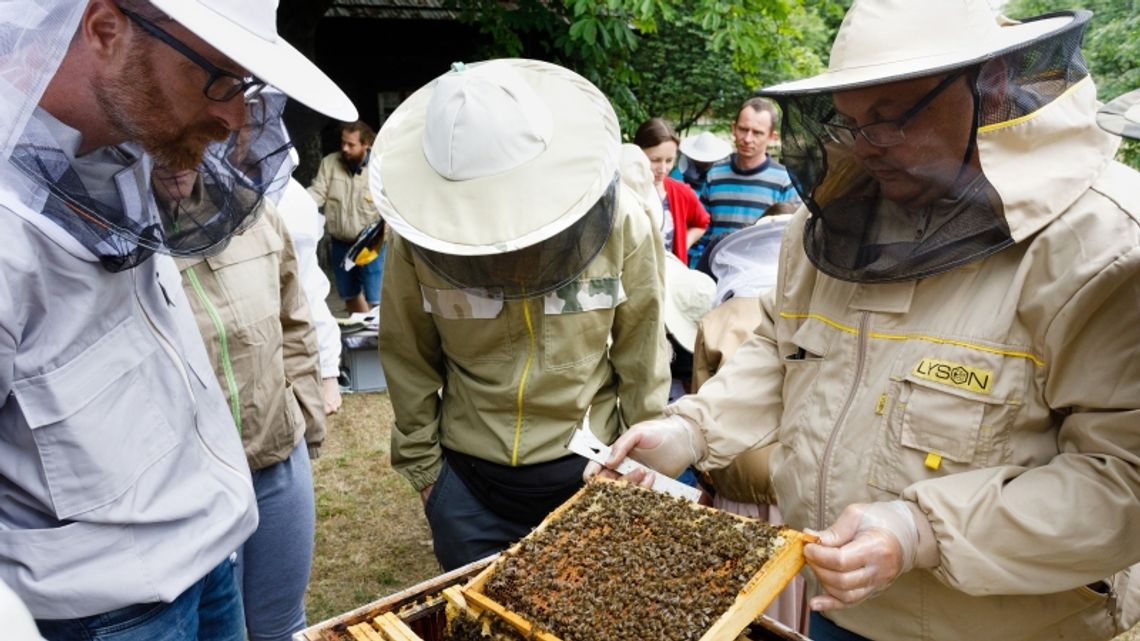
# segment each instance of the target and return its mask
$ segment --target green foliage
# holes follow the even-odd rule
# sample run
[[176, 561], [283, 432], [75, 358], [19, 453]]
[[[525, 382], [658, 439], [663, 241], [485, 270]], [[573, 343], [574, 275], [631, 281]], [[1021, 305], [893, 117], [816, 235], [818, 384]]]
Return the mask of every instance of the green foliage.
[[492, 43], [481, 53], [486, 57], [519, 56], [548, 60], [571, 68], [596, 84], [608, 96], [628, 134], [649, 116], [662, 115], [686, 124], [711, 115], [731, 118], [740, 101], [761, 85], [818, 71], [831, 34], [819, 8], [829, 9], [838, 3], [812, 3], [808, 8], [803, 0], [519, 0], [509, 4], [493, 0], [447, 0], [448, 6], [459, 12], [462, 21], [478, 26]]
[[[1098, 89], [1098, 97], [1104, 102], [1140, 86], [1140, 0], [1012, 0], [1005, 8], [1005, 12], [1012, 17], [1029, 17], [1055, 11], [1083, 8], [1094, 12], [1082, 46]], [[1117, 157], [1133, 167], [1140, 168], [1140, 144], [1126, 140]]]

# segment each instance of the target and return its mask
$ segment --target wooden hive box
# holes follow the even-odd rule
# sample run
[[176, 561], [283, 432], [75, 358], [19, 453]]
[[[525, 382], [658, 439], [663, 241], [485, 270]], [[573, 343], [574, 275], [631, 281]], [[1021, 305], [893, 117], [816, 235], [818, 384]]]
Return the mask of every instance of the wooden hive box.
[[[547, 517], [540, 526], [477, 575], [462, 589], [468, 608], [494, 613], [527, 637], [543, 641], [565, 641], [554, 632], [561, 626], [566, 639], [623, 638], [699, 641], [734, 641], [753, 623], [804, 565], [803, 546], [815, 539], [801, 532], [772, 526], [617, 481], [598, 479], [590, 483]], [[755, 547], [735, 559], [726, 550], [740, 551], [742, 543], [759, 530], [769, 537], [767, 545]], [[494, 597], [497, 590], [518, 595], [524, 606], [509, 608]], [[710, 609], [708, 593], [717, 592], [712, 586], [720, 586], [719, 605]], [[605, 621], [614, 622], [615, 629], [606, 637]], [[627, 597], [626, 592], [640, 590], [643, 596]], [[697, 572], [687, 586], [684, 577]], [[626, 547], [613, 549], [610, 541]], [[711, 540], [710, 533], [725, 532]], [[652, 583], [657, 573], [663, 580]], [[745, 567], [757, 569], [741, 574]], [[652, 519], [666, 519], [658, 525]], [[573, 600], [576, 606], [562, 605]]]

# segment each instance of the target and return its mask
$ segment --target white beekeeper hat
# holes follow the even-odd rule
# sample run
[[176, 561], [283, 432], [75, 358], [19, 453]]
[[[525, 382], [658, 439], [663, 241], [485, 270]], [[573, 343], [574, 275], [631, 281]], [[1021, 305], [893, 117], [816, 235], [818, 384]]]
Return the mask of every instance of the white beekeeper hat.
[[979, 63], [1053, 34], [1072, 24], [1075, 18], [1071, 15], [1043, 18], [1021, 23], [999, 18], [986, 0], [856, 0], [844, 18], [832, 47], [827, 71], [813, 77], [784, 83], [763, 89], [761, 94], [774, 95], [831, 91], [924, 76]]
[[357, 110], [343, 91], [307, 58], [278, 34], [276, 23], [278, 0], [149, 0], [153, 5], [258, 78], [277, 88], [290, 97], [321, 113], [342, 121], [357, 120]]
[[370, 187], [382, 215], [397, 233], [416, 245], [435, 252], [459, 256], [481, 256], [515, 251], [549, 239], [579, 221], [606, 195], [617, 176], [620, 154], [620, 129], [615, 113], [605, 96], [587, 80], [563, 67], [537, 60], [501, 59], [466, 65], [460, 64], [414, 93], [387, 119], [378, 136], [370, 166]]
[[716, 283], [706, 274], [689, 268], [673, 254], [667, 252], [665, 267], [664, 321], [667, 330], [683, 348], [692, 353], [694, 349], [700, 320], [713, 306], [716, 289]]
[[680, 152], [693, 161], [709, 163], [718, 161], [730, 155], [732, 150], [731, 145], [726, 141], [709, 132], [703, 132], [698, 135], [687, 137], [681, 141], [679, 146]]

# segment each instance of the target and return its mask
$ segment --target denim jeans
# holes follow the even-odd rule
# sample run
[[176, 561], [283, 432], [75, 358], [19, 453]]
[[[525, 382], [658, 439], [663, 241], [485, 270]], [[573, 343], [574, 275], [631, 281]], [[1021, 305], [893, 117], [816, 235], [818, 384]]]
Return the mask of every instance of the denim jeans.
[[305, 628], [304, 595], [311, 571], [314, 539], [315, 513], [311, 465], [306, 444], [303, 438], [287, 459], [251, 473], [260, 517], [258, 528], [238, 552], [235, 570], [241, 586], [250, 641], [290, 641], [293, 633]]
[[42, 636], [49, 641], [243, 641], [245, 637], [245, 626], [241, 600], [231, 561], [226, 560], [176, 598], [171, 604], [158, 602], [132, 605], [105, 613], [76, 619], [40, 620], [36, 622]]
[[346, 300], [353, 298], [363, 292], [366, 300], [371, 307], [379, 304], [383, 269], [386, 253], [387, 243], [383, 243], [376, 259], [364, 266], [356, 266], [350, 271], [344, 270], [344, 258], [352, 245], [330, 237], [329, 257], [334, 274], [335, 284], [339, 297]]

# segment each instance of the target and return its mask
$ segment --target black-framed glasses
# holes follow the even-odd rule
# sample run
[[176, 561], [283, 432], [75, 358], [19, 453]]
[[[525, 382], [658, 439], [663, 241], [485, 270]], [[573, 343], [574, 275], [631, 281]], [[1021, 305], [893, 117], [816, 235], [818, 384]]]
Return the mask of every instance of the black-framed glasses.
[[825, 122], [824, 126], [833, 139], [842, 144], [849, 146], [853, 145], [857, 135], [861, 135], [868, 143], [877, 147], [889, 147], [898, 145], [905, 141], [905, 127], [912, 119], [932, 102], [948, 87], [956, 80], [964, 74], [966, 70], [960, 70], [949, 75], [898, 118], [878, 121], [861, 126], [852, 126], [832, 121]]
[[243, 77], [219, 68], [169, 33], [152, 22], [129, 10], [119, 7], [120, 11], [149, 35], [161, 41], [175, 50], [208, 73], [208, 77], [203, 89], [204, 94], [210, 101], [225, 102], [252, 89], [257, 92], [264, 88], [265, 82], [254, 76]]

